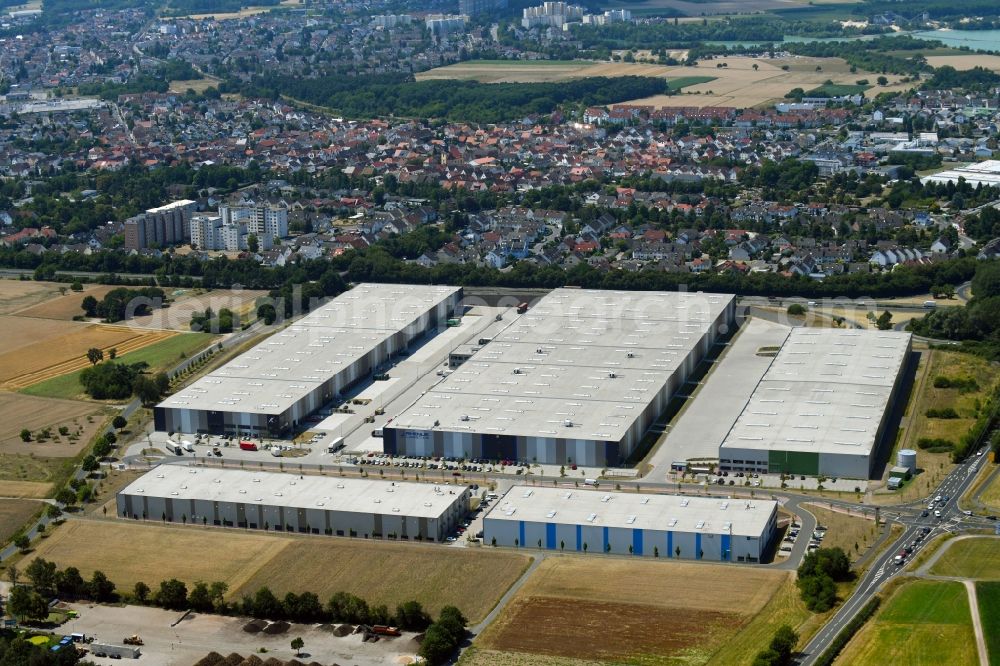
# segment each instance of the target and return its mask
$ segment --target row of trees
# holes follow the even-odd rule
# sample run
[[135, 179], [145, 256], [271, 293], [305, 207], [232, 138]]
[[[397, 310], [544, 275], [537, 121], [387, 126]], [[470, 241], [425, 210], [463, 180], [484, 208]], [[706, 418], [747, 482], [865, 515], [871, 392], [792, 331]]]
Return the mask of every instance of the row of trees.
[[792, 662], [793, 653], [799, 637], [790, 625], [781, 625], [776, 631], [768, 647], [757, 654], [751, 666], [789, 666]]

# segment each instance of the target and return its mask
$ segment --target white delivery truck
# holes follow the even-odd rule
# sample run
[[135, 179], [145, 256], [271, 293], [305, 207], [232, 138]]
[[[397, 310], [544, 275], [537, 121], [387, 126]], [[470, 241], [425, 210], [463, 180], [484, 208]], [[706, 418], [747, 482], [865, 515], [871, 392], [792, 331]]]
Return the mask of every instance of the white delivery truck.
[[344, 437], [336, 437], [329, 444], [327, 449], [328, 453], [334, 453], [339, 451], [345, 447], [345, 442]]
[[172, 453], [176, 455], [183, 455], [183, 449], [181, 445], [171, 440], [167, 440], [165, 446], [168, 452]]
[[181, 444], [184, 451], [191, 452], [195, 452], [195, 448], [193, 443], [189, 440], [182, 440]]
[[270, 452], [271, 450], [271, 455], [275, 457], [279, 457], [282, 455], [282, 451], [280, 446], [275, 445], [271, 447]]

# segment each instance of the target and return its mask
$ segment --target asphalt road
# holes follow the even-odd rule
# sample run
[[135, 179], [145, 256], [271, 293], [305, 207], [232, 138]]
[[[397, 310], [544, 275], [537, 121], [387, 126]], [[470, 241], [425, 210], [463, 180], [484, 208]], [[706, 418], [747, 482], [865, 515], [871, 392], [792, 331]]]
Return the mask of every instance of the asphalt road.
[[[931, 495], [922, 502], [884, 508], [884, 514], [898, 512], [898, 516], [893, 520], [904, 527], [904, 531], [868, 568], [855, 587], [854, 592], [806, 646], [797, 658], [797, 663], [807, 666], [813, 664], [834, 639], [884, 584], [905, 569], [905, 565], [896, 565], [893, 560], [902, 549], [915, 540], [923, 527], [930, 527], [931, 531], [924, 540], [919, 541], [907, 561], [919, 553], [936, 534], [974, 529], [992, 529], [997, 523], [975, 516], [966, 516], [959, 507], [958, 500], [972, 484], [980, 467], [986, 463], [986, 454], [971, 456], [967, 461], [959, 465], [948, 475]], [[943, 506], [937, 505], [941, 515], [938, 519], [930, 509], [928, 517], [920, 517], [931, 499], [939, 495], [951, 498]], [[986, 452], [985, 446], [979, 453]]]

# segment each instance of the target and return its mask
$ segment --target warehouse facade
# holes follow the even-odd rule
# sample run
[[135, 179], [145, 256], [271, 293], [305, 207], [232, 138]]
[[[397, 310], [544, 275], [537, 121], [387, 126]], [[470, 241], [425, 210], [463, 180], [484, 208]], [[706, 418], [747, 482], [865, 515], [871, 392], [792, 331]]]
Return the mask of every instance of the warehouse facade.
[[298, 427], [306, 417], [337, 397], [418, 338], [439, 326], [453, 313], [462, 297], [462, 288], [392, 284], [361, 284], [327, 303], [230, 362], [162, 401], [154, 410], [155, 428], [160, 431], [279, 437]]
[[273, 531], [406, 540], [443, 541], [462, 521], [468, 512], [470, 492], [466, 487], [350, 478], [338, 478], [224, 469], [193, 468], [176, 465], [160, 465], [121, 490], [117, 496], [117, 516], [127, 519], [144, 519]]
[[777, 503], [773, 501], [694, 497], [525, 486], [519, 485], [511, 488], [484, 517], [484, 543], [498, 546], [653, 557], [753, 563], [761, 562], [774, 538], [777, 526]]
[[543, 463], [613, 466], [621, 464], [635, 450], [645, 433], [717, 339], [734, 325], [735, 303], [733, 295], [674, 292], [640, 292], [557, 289], [540, 300], [532, 310], [517, 319], [384, 428], [384, 451], [393, 454], [520, 460]]
[[779, 473], [861, 479], [868, 479], [874, 470], [894, 405], [908, 396], [902, 395], [911, 351], [911, 334], [901, 332], [803, 328], [793, 328], [720, 447], [720, 471]]

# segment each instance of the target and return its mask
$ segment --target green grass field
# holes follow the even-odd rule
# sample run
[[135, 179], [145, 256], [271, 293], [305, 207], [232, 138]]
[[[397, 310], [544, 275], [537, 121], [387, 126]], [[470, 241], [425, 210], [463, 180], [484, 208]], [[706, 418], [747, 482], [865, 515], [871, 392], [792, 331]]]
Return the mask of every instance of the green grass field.
[[850, 84], [826, 84], [805, 92], [807, 96], [824, 96], [835, 97], [858, 94], [863, 92], [871, 86]]
[[[151, 374], [166, 370], [182, 360], [182, 356], [189, 356], [203, 349], [211, 343], [215, 336], [208, 333], [183, 333], [171, 337], [138, 350], [120, 356], [116, 360], [125, 363], [135, 363], [144, 362], [148, 364]], [[55, 398], [72, 399], [79, 398], [83, 392], [79, 380], [80, 370], [46, 380], [25, 388], [21, 392], [30, 395]]]
[[985, 537], [966, 539], [952, 542], [948, 548], [931, 568], [929, 573], [946, 576], [957, 576], [969, 578], [1000, 580], [1000, 539]]
[[679, 90], [687, 87], [709, 82], [713, 81], [718, 77], [704, 76], [689, 76], [687, 77], [681, 77], [668, 81], [668, 86], [670, 90]]
[[916, 580], [899, 587], [873, 621], [854, 637], [835, 663], [839, 665], [880, 666], [887, 664], [905, 664], [909, 666], [929, 666], [933, 664], [977, 664], [977, 655], [967, 594], [964, 585], [958, 582], [926, 581]]
[[1000, 631], [995, 630], [1000, 624], [1000, 582], [976, 582], [976, 588], [977, 602], [979, 607], [981, 624], [984, 629], [984, 637], [986, 641], [990, 666], [1000, 666]]

